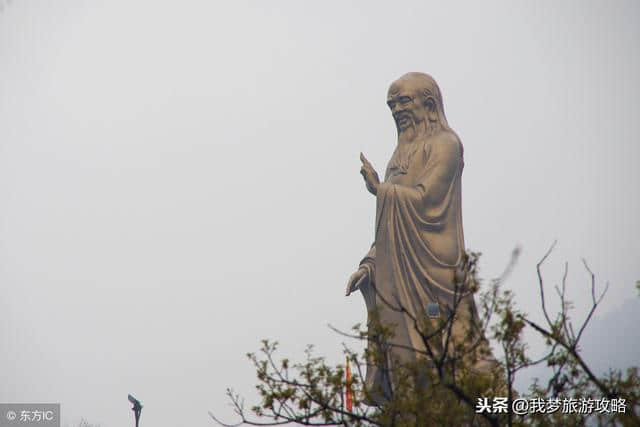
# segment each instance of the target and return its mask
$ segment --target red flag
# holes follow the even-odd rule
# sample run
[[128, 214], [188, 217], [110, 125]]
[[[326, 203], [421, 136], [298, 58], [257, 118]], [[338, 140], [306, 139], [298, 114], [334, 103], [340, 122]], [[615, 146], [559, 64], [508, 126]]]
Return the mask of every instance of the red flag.
[[348, 356], [346, 359], [346, 384], [345, 399], [346, 409], [348, 412], [352, 412], [353, 406], [353, 392], [351, 388], [351, 374]]

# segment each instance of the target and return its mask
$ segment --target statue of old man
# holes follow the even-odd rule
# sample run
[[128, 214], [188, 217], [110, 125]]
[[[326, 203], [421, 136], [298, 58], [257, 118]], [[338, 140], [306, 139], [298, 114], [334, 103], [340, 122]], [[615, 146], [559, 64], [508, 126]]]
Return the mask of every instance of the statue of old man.
[[[398, 138], [397, 145], [387, 167], [384, 182], [380, 182], [376, 171], [361, 153], [362, 173], [369, 192], [376, 197], [375, 241], [355, 272], [348, 281], [346, 295], [360, 289], [370, 314], [369, 327], [371, 332], [371, 317], [374, 310], [380, 323], [393, 329], [393, 334], [384, 350], [387, 354], [386, 362], [368, 363], [365, 386], [375, 397], [367, 403], [382, 404], [393, 392], [393, 363], [398, 362], [414, 362], [425, 354], [424, 332], [417, 326], [422, 318], [434, 325], [454, 309], [466, 313], [455, 322], [477, 323], [477, 311], [471, 294], [464, 295], [456, 284], [460, 273], [465, 268], [466, 258], [461, 211], [461, 178], [463, 167], [463, 147], [459, 138], [449, 126], [444, 112], [441, 92], [433, 78], [427, 74], [411, 72], [394, 81], [388, 91], [387, 102], [396, 125]], [[455, 325], [453, 334], [462, 335], [469, 325]], [[441, 352], [443, 347], [436, 336], [434, 351]]]

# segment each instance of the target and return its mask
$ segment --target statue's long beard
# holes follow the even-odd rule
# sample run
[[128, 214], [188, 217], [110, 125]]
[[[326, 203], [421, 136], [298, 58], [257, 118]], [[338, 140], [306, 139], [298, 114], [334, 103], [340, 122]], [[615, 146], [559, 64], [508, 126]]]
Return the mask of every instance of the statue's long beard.
[[418, 144], [410, 143], [403, 144], [398, 144], [390, 160], [388, 167], [388, 174], [405, 174], [407, 173], [410, 161], [414, 154], [416, 150]]
[[432, 135], [440, 128], [439, 123], [426, 120], [422, 123], [426, 124], [420, 131], [414, 124], [401, 132], [398, 128], [398, 144], [390, 160], [388, 168], [390, 173], [407, 173], [411, 159], [421, 144], [418, 143]]

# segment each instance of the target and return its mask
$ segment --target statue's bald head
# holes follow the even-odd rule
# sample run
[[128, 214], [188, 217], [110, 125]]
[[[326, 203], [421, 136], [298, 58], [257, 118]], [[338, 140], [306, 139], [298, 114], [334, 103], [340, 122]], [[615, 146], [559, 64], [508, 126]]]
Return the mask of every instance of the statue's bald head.
[[431, 133], [440, 128], [448, 128], [443, 106], [441, 92], [435, 80], [428, 74], [416, 72], [411, 72], [404, 75], [392, 83], [388, 91], [387, 103], [393, 115], [399, 134], [412, 128], [415, 134], [424, 132]]

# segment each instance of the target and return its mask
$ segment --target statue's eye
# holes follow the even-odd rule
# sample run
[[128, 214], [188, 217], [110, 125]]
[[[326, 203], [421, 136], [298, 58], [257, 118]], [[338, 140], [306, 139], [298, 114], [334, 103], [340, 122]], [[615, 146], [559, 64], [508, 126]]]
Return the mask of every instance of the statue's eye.
[[407, 104], [413, 100], [409, 97], [401, 97], [400, 99], [400, 103], [403, 104]]
[[395, 103], [396, 102], [391, 101], [387, 102], [387, 103], [390, 109], [393, 109], [395, 105]]

